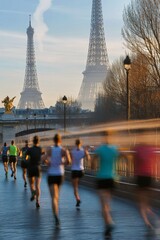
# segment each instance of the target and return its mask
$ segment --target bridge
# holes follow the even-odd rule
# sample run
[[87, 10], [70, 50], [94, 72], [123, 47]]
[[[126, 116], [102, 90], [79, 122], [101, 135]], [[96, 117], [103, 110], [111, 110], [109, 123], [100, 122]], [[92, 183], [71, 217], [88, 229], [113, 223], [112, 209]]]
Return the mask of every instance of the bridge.
[[[47, 110], [45, 114], [39, 110], [35, 114], [33, 109], [29, 114], [26, 109], [26, 111], [19, 112], [15, 112], [11, 114], [0, 113], [0, 144], [1, 144], [5, 141], [9, 142], [17, 136], [29, 134], [33, 132], [37, 132], [50, 130], [57, 129], [64, 129], [64, 115], [63, 113], [59, 114], [53, 113], [53, 114], [48, 111]], [[90, 124], [93, 122], [93, 113], [89, 112], [90, 113], [85, 113], [81, 112], [83, 113], [67, 113], [66, 116], [65, 120], [67, 128], [71, 126], [78, 126], [76, 125], [82, 126]], [[8, 132], [10, 132], [9, 136]]]
[[[34, 202], [30, 202], [30, 188], [24, 189], [21, 168], [18, 166], [17, 173], [17, 180], [13, 180], [9, 175], [7, 180], [5, 177], [2, 163], [0, 163], [0, 190], [1, 194], [0, 201], [0, 240], [6, 240], [10, 239], [15, 240], [28, 240], [32, 239], [39, 240], [79, 240], [90, 239], [95, 240], [100, 239], [104, 239], [103, 235], [104, 227], [99, 201], [95, 189], [80, 185], [80, 193], [82, 201], [80, 210], [77, 210], [75, 206], [75, 201], [72, 187], [70, 181], [65, 181], [62, 187], [60, 197], [60, 211], [61, 227], [59, 230], [55, 229], [54, 224], [51, 207], [51, 201], [46, 180], [46, 173], [43, 171], [41, 186], [41, 197], [40, 202], [41, 206], [40, 209], [36, 209]], [[142, 240], [151, 239], [149, 240], [160, 239], [156, 236], [150, 235], [146, 230], [137, 208], [136, 203], [121, 197], [113, 196], [112, 206], [113, 212], [113, 216], [115, 223], [115, 229], [113, 233], [113, 240], [119, 240], [121, 239], [126, 240], [131, 239]]]

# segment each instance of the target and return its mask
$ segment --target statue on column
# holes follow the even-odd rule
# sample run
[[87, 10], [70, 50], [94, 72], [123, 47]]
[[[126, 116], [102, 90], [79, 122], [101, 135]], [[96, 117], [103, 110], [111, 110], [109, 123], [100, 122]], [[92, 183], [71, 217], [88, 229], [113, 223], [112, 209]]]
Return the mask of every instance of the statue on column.
[[6, 97], [2, 100], [2, 103], [4, 103], [5, 111], [5, 113], [11, 113], [11, 111], [14, 106], [13, 107], [13, 102], [16, 97], [11, 98], [11, 100], [8, 96]]

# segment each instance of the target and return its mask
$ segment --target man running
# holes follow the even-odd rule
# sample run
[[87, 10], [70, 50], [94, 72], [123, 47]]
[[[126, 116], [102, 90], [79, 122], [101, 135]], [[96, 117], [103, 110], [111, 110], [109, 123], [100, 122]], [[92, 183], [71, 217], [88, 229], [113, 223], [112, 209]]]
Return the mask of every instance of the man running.
[[33, 146], [29, 148], [28, 149], [26, 153], [27, 156], [29, 156], [28, 165], [28, 175], [31, 192], [31, 196], [30, 200], [33, 201], [36, 199], [36, 208], [40, 208], [40, 197], [41, 189], [40, 191], [41, 175], [41, 161], [42, 149], [39, 145], [40, 140], [38, 136], [35, 135], [33, 138]]
[[6, 142], [5, 142], [3, 147], [2, 148], [1, 152], [2, 154], [2, 159], [4, 167], [5, 175], [7, 179], [8, 175], [8, 151], [9, 149]]
[[96, 149], [94, 153], [98, 156], [99, 162], [99, 168], [97, 174], [97, 184], [98, 194], [100, 199], [102, 211], [103, 216], [106, 227], [104, 235], [105, 235], [105, 239], [110, 239], [111, 235], [114, 225], [111, 214], [110, 200], [111, 200], [112, 191], [114, 188], [115, 167], [115, 165], [118, 155], [118, 151], [116, 146], [108, 144], [108, 138], [107, 141]]
[[11, 145], [9, 147], [9, 160], [10, 166], [12, 173], [11, 172], [11, 177], [15, 177], [14, 178], [16, 181], [16, 176], [17, 166], [16, 168], [17, 164], [17, 157], [19, 153], [19, 150], [17, 146], [15, 144], [13, 139], [11, 142]]

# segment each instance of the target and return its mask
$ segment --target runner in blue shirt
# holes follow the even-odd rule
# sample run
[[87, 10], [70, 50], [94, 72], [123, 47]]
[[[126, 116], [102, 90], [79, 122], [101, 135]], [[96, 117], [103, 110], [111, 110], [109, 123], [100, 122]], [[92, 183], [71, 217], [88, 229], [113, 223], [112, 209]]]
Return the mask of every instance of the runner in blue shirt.
[[5, 142], [3, 147], [2, 148], [1, 152], [2, 156], [3, 165], [4, 165], [5, 176], [8, 177], [8, 151], [9, 149], [6, 142]]

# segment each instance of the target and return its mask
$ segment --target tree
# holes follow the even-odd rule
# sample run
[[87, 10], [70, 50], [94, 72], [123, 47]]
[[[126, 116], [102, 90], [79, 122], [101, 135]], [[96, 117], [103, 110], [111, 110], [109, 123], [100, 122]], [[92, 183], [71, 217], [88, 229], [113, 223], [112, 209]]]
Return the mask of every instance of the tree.
[[[130, 57], [132, 60], [132, 65], [129, 74], [129, 86], [130, 96], [131, 118], [149, 118], [160, 117], [160, 112], [159, 108], [160, 102], [160, 0], [132, 0], [131, 2], [124, 10], [123, 18], [124, 22], [124, 26], [122, 30], [122, 34], [124, 38], [126, 46], [131, 51]], [[124, 58], [121, 57], [113, 63], [107, 76], [104, 86], [104, 91], [103, 95], [99, 96], [95, 110], [100, 111], [104, 105], [111, 110], [111, 106], [120, 106], [121, 111], [125, 117], [127, 99], [126, 94], [126, 74], [124, 70], [123, 62]]]
[[126, 42], [126, 46], [130, 49], [132, 53], [140, 54], [145, 58], [148, 64], [151, 84], [150, 88], [151, 87], [155, 86], [160, 88], [160, 0], [132, 0], [130, 4], [124, 9], [123, 18], [124, 22], [124, 26], [122, 30], [122, 34]]
[[[71, 114], [75, 114], [80, 113], [81, 109], [81, 105], [78, 101], [73, 99], [74, 98], [69, 97], [67, 100], [66, 105], [66, 113]], [[55, 111], [59, 114], [63, 114], [64, 110], [64, 104], [62, 100], [62, 97], [60, 97], [57, 101], [55, 105]]]
[[94, 115], [95, 122], [102, 123], [117, 120], [123, 119], [122, 108], [121, 110], [121, 105], [117, 104], [112, 97], [113, 96], [105, 96], [107, 95], [100, 93], [102, 94], [99, 94], [96, 100]]
[[126, 87], [125, 79], [125, 75], [123, 67], [123, 57], [120, 57], [120, 59], [115, 61], [112, 65], [109, 70], [105, 81], [103, 85], [103, 93], [99, 94], [99, 95], [96, 102], [95, 109], [95, 117], [96, 121], [100, 122], [118, 120], [123, 119], [125, 114], [126, 104], [126, 95], [125, 91]]
[[[160, 98], [160, 94], [159, 89], [154, 87], [152, 84], [152, 80], [149, 69], [149, 64], [144, 55], [139, 53], [140, 54], [135, 54], [130, 56], [132, 60], [131, 69], [129, 73], [129, 81], [130, 101], [131, 119], [137, 119], [154, 118], [160, 116], [159, 108]], [[104, 93], [98, 97], [95, 109], [96, 114], [98, 119], [109, 120], [113, 120], [126, 119], [127, 103], [126, 71], [124, 70], [123, 61], [125, 57], [121, 57], [114, 62], [110, 68], [110, 70], [104, 83]]]

